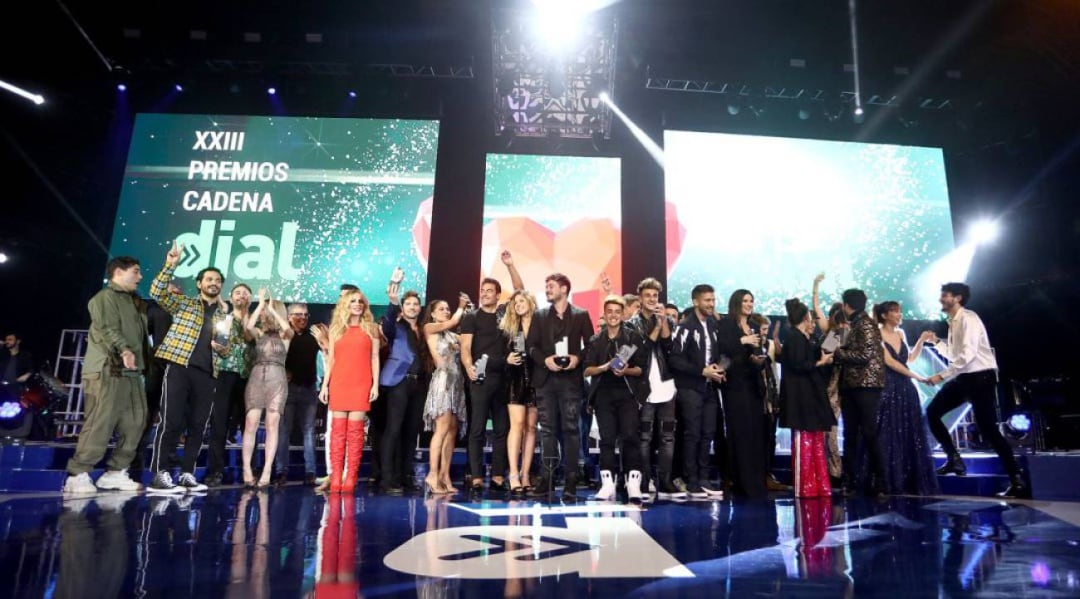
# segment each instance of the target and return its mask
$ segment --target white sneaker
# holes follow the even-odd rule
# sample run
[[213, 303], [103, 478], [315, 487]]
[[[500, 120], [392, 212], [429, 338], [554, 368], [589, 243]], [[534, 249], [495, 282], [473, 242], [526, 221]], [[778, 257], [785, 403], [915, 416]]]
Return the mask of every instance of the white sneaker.
[[167, 513], [169, 505], [173, 502], [173, 498], [169, 496], [155, 496], [150, 499], [150, 513], [154, 516], [163, 516]]
[[631, 470], [627, 476], [625, 484], [626, 488], [629, 501], [641, 501], [643, 497], [641, 489], [642, 473], [637, 470]]
[[612, 472], [609, 470], [601, 470], [601, 487], [593, 497], [593, 499], [601, 501], [611, 501], [615, 499], [616, 495], [616, 488]]
[[127, 469], [116, 471], [108, 471], [99, 478], [96, 483], [97, 488], [101, 490], [136, 491], [142, 490], [142, 486], [130, 478], [127, 474]]
[[76, 475], [69, 475], [65, 482], [63, 489], [63, 494], [68, 496], [77, 495], [91, 495], [97, 493], [98, 489], [91, 480], [88, 473], [83, 473]]
[[205, 491], [209, 488], [207, 486], [198, 482], [192, 473], [182, 473], [179, 477], [177, 483], [180, 486], [184, 488], [189, 492], [196, 492]]

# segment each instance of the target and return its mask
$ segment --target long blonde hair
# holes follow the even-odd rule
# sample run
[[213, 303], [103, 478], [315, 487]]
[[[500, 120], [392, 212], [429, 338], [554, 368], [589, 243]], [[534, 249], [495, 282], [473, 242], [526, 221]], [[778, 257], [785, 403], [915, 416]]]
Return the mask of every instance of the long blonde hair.
[[516, 298], [520, 296], [524, 297], [529, 305], [530, 312], [535, 313], [537, 306], [536, 301], [532, 294], [525, 290], [515, 290], [513, 294], [509, 298], [503, 318], [499, 324], [500, 329], [508, 338], [512, 339], [518, 334], [521, 329], [521, 318], [516, 312], [515, 306]]
[[271, 312], [271, 310], [277, 314], [281, 321], [287, 321], [287, 311], [284, 303], [276, 299], [272, 299], [264, 309], [261, 318], [261, 323], [262, 329], [266, 332], [281, 332], [280, 322]]
[[361, 318], [360, 327], [375, 340], [378, 334], [372, 313], [370, 304], [364, 294], [359, 289], [343, 293], [339, 299], [333, 311], [329, 330], [331, 345], [343, 336], [347, 330], [350, 318], [349, 305], [351, 299], [358, 295], [365, 304], [365, 308]]

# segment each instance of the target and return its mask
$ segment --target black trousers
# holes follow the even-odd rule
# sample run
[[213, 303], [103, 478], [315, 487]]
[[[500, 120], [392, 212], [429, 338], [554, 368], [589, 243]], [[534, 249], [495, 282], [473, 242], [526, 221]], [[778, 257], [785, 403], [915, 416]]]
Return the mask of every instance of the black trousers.
[[709, 480], [711, 464], [710, 445], [716, 436], [718, 400], [714, 391], [708, 390], [704, 393], [695, 389], [679, 389], [676, 398], [683, 437], [683, 469], [682, 474], [684, 481], [688, 486]]
[[422, 415], [427, 393], [427, 385], [424, 381], [414, 376], [408, 376], [397, 385], [380, 388], [380, 403], [385, 402], [386, 416], [380, 451], [382, 482], [391, 485], [408, 483], [414, 472], [414, 462], [419, 431], [422, 425]]
[[568, 481], [577, 481], [577, 463], [580, 449], [579, 430], [579, 414], [583, 400], [582, 393], [583, 389], [580, 377], [576, 374], [549, 373], [543, 387], [536, 389], [541, 451], [544, 462], [540, 466], [545, 467], [549, 460], [557, 459], [559, 448], [556, 430], [561, 430], [563, 443], [562, 452], [564, 475]]
[[724, 392], [724, 407], [729, 436], [734, 488], [736, 492], [752, 498], [764, 497], [767, 492], [765, 485], [766, 469], [762, 458], [765, 450], [765, 429], [763, 425], [764, 401], [757, 389], [748, 388], [728, 387]]
[[881, 487], [885, 480], [882, 449], [877, 435], [876, 416], [882, 390], [878, 389], [857, 388], [855, 389], [841, 389], [841, 407], [843, 423], [843, 464], [845, 481], [848, 488], [853, 487], [860, 468], [858, 451], [861, 443], [870, 461], [869, 466], [874, 478], [874, 486]]
[[927, 420], [932, 433], [946, 454], [951, 455], [957, 452], [951, 436], [942, 420], [944, 415], [966, 402], [971, 403], [975, 423], [982, 437], [989, 442], [999, 457], [1003, 466], [1010, 475], [1019, 474], [1019, 468], [1010, 445], [1002, 435], [997, 425], [996, 402], [996, 374], [991, 370], [962, 374], [947, 382], [930, 402], [926, 409]]
[[473, 479], [482, 479], [484, 475], [483, 466], [483, 455], [487, 421], [490, 414], [493, 430], [491, 477], [504, 477], [508, 469], [507, 437], [509, 430], [509, 416], [507, 404], [507, 390], [505, 381], [501, 374], [488, 373], [483, 383], [470, 382], [471, 408], [469, 415], [468, 440], [468, 456], [470, 472]]
[[[164, 373], [166, 368], [169, 363], [154, 357], [148, 369], [148, 375], [146, 379], [147, 414], [147, 422], [131, 465], [130, 469], [134, 479], [138, 482], [146, 462], [146, 448], [151, 444], [153, 427], [160, 413]], [[175, 445], [170, 452], [169, 463], [177, 461]]]
[[243, 394], [246, 381], [240, 377], [239, 373], [228, 371], [219, 371], [216, 387], [214, 403], [214, 408], [211, 419], [211, 429], [208, 447], [208, 463], [207, 472], [220, 474], [224, 472], [226, 461], [226, 452], [225, 447], [228, 434], [231, 429], [229, 421], [231, 414], [237, 409], [233, 406], [238, 402], [242, 409], [244, 400]]
[[767, 476], [771, 474], [775, 460], [778, 418], [777, 414], [767, 411], [763, 416], [764, 438], [764, 470]]
[[659, 434], [656, 445], [657, 457], [656, 476], [658, 481], [671, 483], [675, 443], [676, 421], [676, 400], [674, 399], [664, 403], [646, 403], [641, 409], [639, 417], [641, 463], [644, 469], [645, 479], [649, 478], [649, 471], [652, 459], [654, 433], [659, 427]]
[[151, 471], [156, 472], [177, 466], [174, 451], [182, 434], [187, 431], [180, 472], [194, 473], [197, 458], [202, 446], [205, 431], [212, 415], [216, 386], [216, 381], [211, 373], [169, 362], [163, 377], [161, 406], [161, 422], [153, 442], [151, 461]]
[[594, 410], [600, 434], [600, 469], [616, 473], [620, 471], [615, 453], [615, 449], [618, 442], [622, 464], [622, 470], [624, 474], [633, 470], [642, 471], [640, 447], [638, 435], [640, 426], [639, 409], [637, 402], [632, 393], [627, 388], [599, 388], [594, 399]]

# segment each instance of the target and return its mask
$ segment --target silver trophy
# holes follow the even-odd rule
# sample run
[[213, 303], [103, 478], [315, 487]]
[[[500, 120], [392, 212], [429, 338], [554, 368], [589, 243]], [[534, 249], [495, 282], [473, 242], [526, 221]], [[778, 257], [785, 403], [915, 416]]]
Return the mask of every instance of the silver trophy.
[[486, 369], [489, 358], [487, 354], [483, 354], [474, 364], [474, 368], [476, 372], [476, 377], [475, 382], [478, 384], [482, 384], [486, 378]]
[[638, 349], [636, 345], [623, 345], [618, 349], [617, 353], [613, 358], [611, 362], [611, 369], [617, 371], [621, 371], [625, 369], [629, 363], [629, 360], [636, 351]]

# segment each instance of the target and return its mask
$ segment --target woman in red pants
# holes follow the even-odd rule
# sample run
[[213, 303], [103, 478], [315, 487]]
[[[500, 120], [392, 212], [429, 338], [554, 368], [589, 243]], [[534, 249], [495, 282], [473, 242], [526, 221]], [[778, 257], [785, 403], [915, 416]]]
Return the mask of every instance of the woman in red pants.
[[379, 378], [379, 333], [370, 310], [368, 300], [361, 291], [344, 292], [333, 311], [330, 328], [329, 353], [326, 362], [326, 373], [320, 392], [320, 401], [328, 404], [332, 420], [330, 446], [330, 492], [352, 492], [355, 488], [364, 440], [364, 426], [371, 402], [376, 401], [378, 388], [374, 383]]
[[823, 497], [832, 495], [825, 449], [825, 434], [836, 422], [828, 400], [822, 368], [832, 362], [832, 354], [823, 353], [820, 347], [811, 341], [814, 324], [808, 307], [797, 299], [790, 299], [785, 304], [789, 322], [794, 329], [782, 349], [781, 357], [782, 373], [780, 396], [780, 426], [792, 429], [792, 464], [794, 493], [796, 497]]

